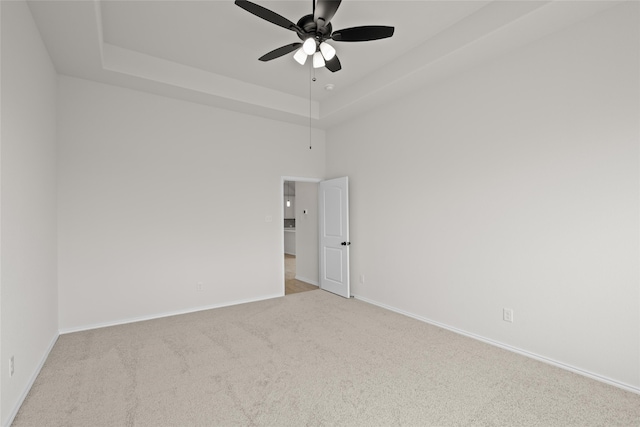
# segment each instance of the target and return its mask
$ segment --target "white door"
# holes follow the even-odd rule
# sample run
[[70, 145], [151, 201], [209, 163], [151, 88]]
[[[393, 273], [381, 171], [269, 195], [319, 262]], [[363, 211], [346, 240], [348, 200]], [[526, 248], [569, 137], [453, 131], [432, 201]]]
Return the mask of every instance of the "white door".
[[320, 288], [350, 299], [349, 264], [349, 251], [348, 194], [348, 176], [320, 182], [319, 189], [319, 217], [320, 247]]

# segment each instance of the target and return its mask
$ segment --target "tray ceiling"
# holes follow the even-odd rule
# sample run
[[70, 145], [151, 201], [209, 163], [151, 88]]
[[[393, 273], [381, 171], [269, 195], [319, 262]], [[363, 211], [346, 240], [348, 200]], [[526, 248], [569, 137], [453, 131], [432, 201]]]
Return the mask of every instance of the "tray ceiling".
[[[59, 73], [299, 124], [312, 125], [321, 129], [333, 126], [422, 86], [435, 83], [451, 74], [519, 47], [618, 3], [613, 1], [385, 1], [344, 0], [332, 21], [334, 29], [363, 25], [392, 25], [397, 29], [391, 39], [359, 43], [334, 43], [344, 69], [336, 73], [297, 64], [290, 54], [266, 63], [256, 59], [275, 48], [298, 40], [295, 34], [252, 15], [236, 6], [232, 0], [174, 1], [135, 0], [119, 1], [69, 1], [47, 0], [28, 3], [46, 46]], [[310, 1], [256, 1], [294, 22], [312, 10]], [[327, 84], [334, 85], [333, 91], [324, 90]]]

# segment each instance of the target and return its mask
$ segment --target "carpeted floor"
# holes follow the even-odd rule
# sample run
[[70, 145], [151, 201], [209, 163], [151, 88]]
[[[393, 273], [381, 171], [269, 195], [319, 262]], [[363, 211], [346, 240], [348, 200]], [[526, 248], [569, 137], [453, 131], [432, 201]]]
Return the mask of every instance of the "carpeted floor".
[[161, 319], [64, 335], [60, 337], [14, 422], [14, 426], [297, 426], [309, 425], [372, 426], [404, 425], [413, 426], [501, 425], [510, 426], [640, 426], [640, 395], [633, 394], [359, 301], [345, 299], [317, 290], [270, 300]]

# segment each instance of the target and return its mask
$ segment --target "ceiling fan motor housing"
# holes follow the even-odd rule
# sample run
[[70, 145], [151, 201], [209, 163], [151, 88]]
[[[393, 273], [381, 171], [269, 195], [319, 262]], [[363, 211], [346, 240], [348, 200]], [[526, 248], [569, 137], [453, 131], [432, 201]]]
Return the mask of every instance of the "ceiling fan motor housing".
[[311, 14], [303, 16], [298, 22], [297, 26], [304, 31], [302, 33], [298, 32], [298, 37], [303, 41], [311, 37], [317, 40], [318, 44], [324, 41], [329, 38], [332, 32], [332, 26], [330, 22], [322, 26], [318, 26], [314, 20], [314, 16]]

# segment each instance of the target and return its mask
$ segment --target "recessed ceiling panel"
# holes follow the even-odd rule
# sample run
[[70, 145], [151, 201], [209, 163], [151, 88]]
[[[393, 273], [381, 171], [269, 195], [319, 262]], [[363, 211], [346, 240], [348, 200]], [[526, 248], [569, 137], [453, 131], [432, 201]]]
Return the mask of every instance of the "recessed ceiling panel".
[[[98, 1], [28, 0], [29, 8], [58, 73], [289, 122], [323, 128], [330, 127], [480, 62], [498, 56], [617, 4], [613, 1], [489, 1], [425, 0], [399, 1], [343, 0], [331, 22], [335, 30], [365, 25], [386, 25], [396, 27], [393, 37], [381, 40], [351, 43], [332, 41], [343, 68], [334, 74], [324, 68], [313, 71], [310, 65], [301, 66], [292, 59], [293, 52], [268, 62], [260, 62], [257, 58], [279, 47], [299, 41], [295, 33], [259, 18], [234, 4], [233, 0], [166, 1], [162, 0], [104, 0]], [[311, 11], [312, 2], [307, 0], [271, 1], [254, 1], [294, 22]], [[332, 91], [323, 89], [332, 84]]]
[[[342, 70], [332, 73], [324, 68], [312, 71], [309, 60], [305, 66], [298, 65], [290, 54], [268, 62], [257, 61], [260, 56], [278, 47], [300, 41], [295, 33], [274, 25], [245, 11], [230, 1], [105, 1], [101, 3], [104, 41], [117, 46], [302, 97], [308, 97], [311, 89], [315, 100], [321, 100], [330, 95], [323, 87], [332, 82], [339, 91], [402, 55], [407, 53], [439, 32], [481, 8], [487, 2], [479, 1], [372, 1], [344, 0], [332, 21], [334, 30], [361, 25], [390, 25], [397, 29], [391, 39], [357, 43], [333, 42], [342, 65]], [[312, 1], [254, 1], [294, 22], [311, 11]], [[316, 83], [310, 86], [312, 73], [316, 78]]]

